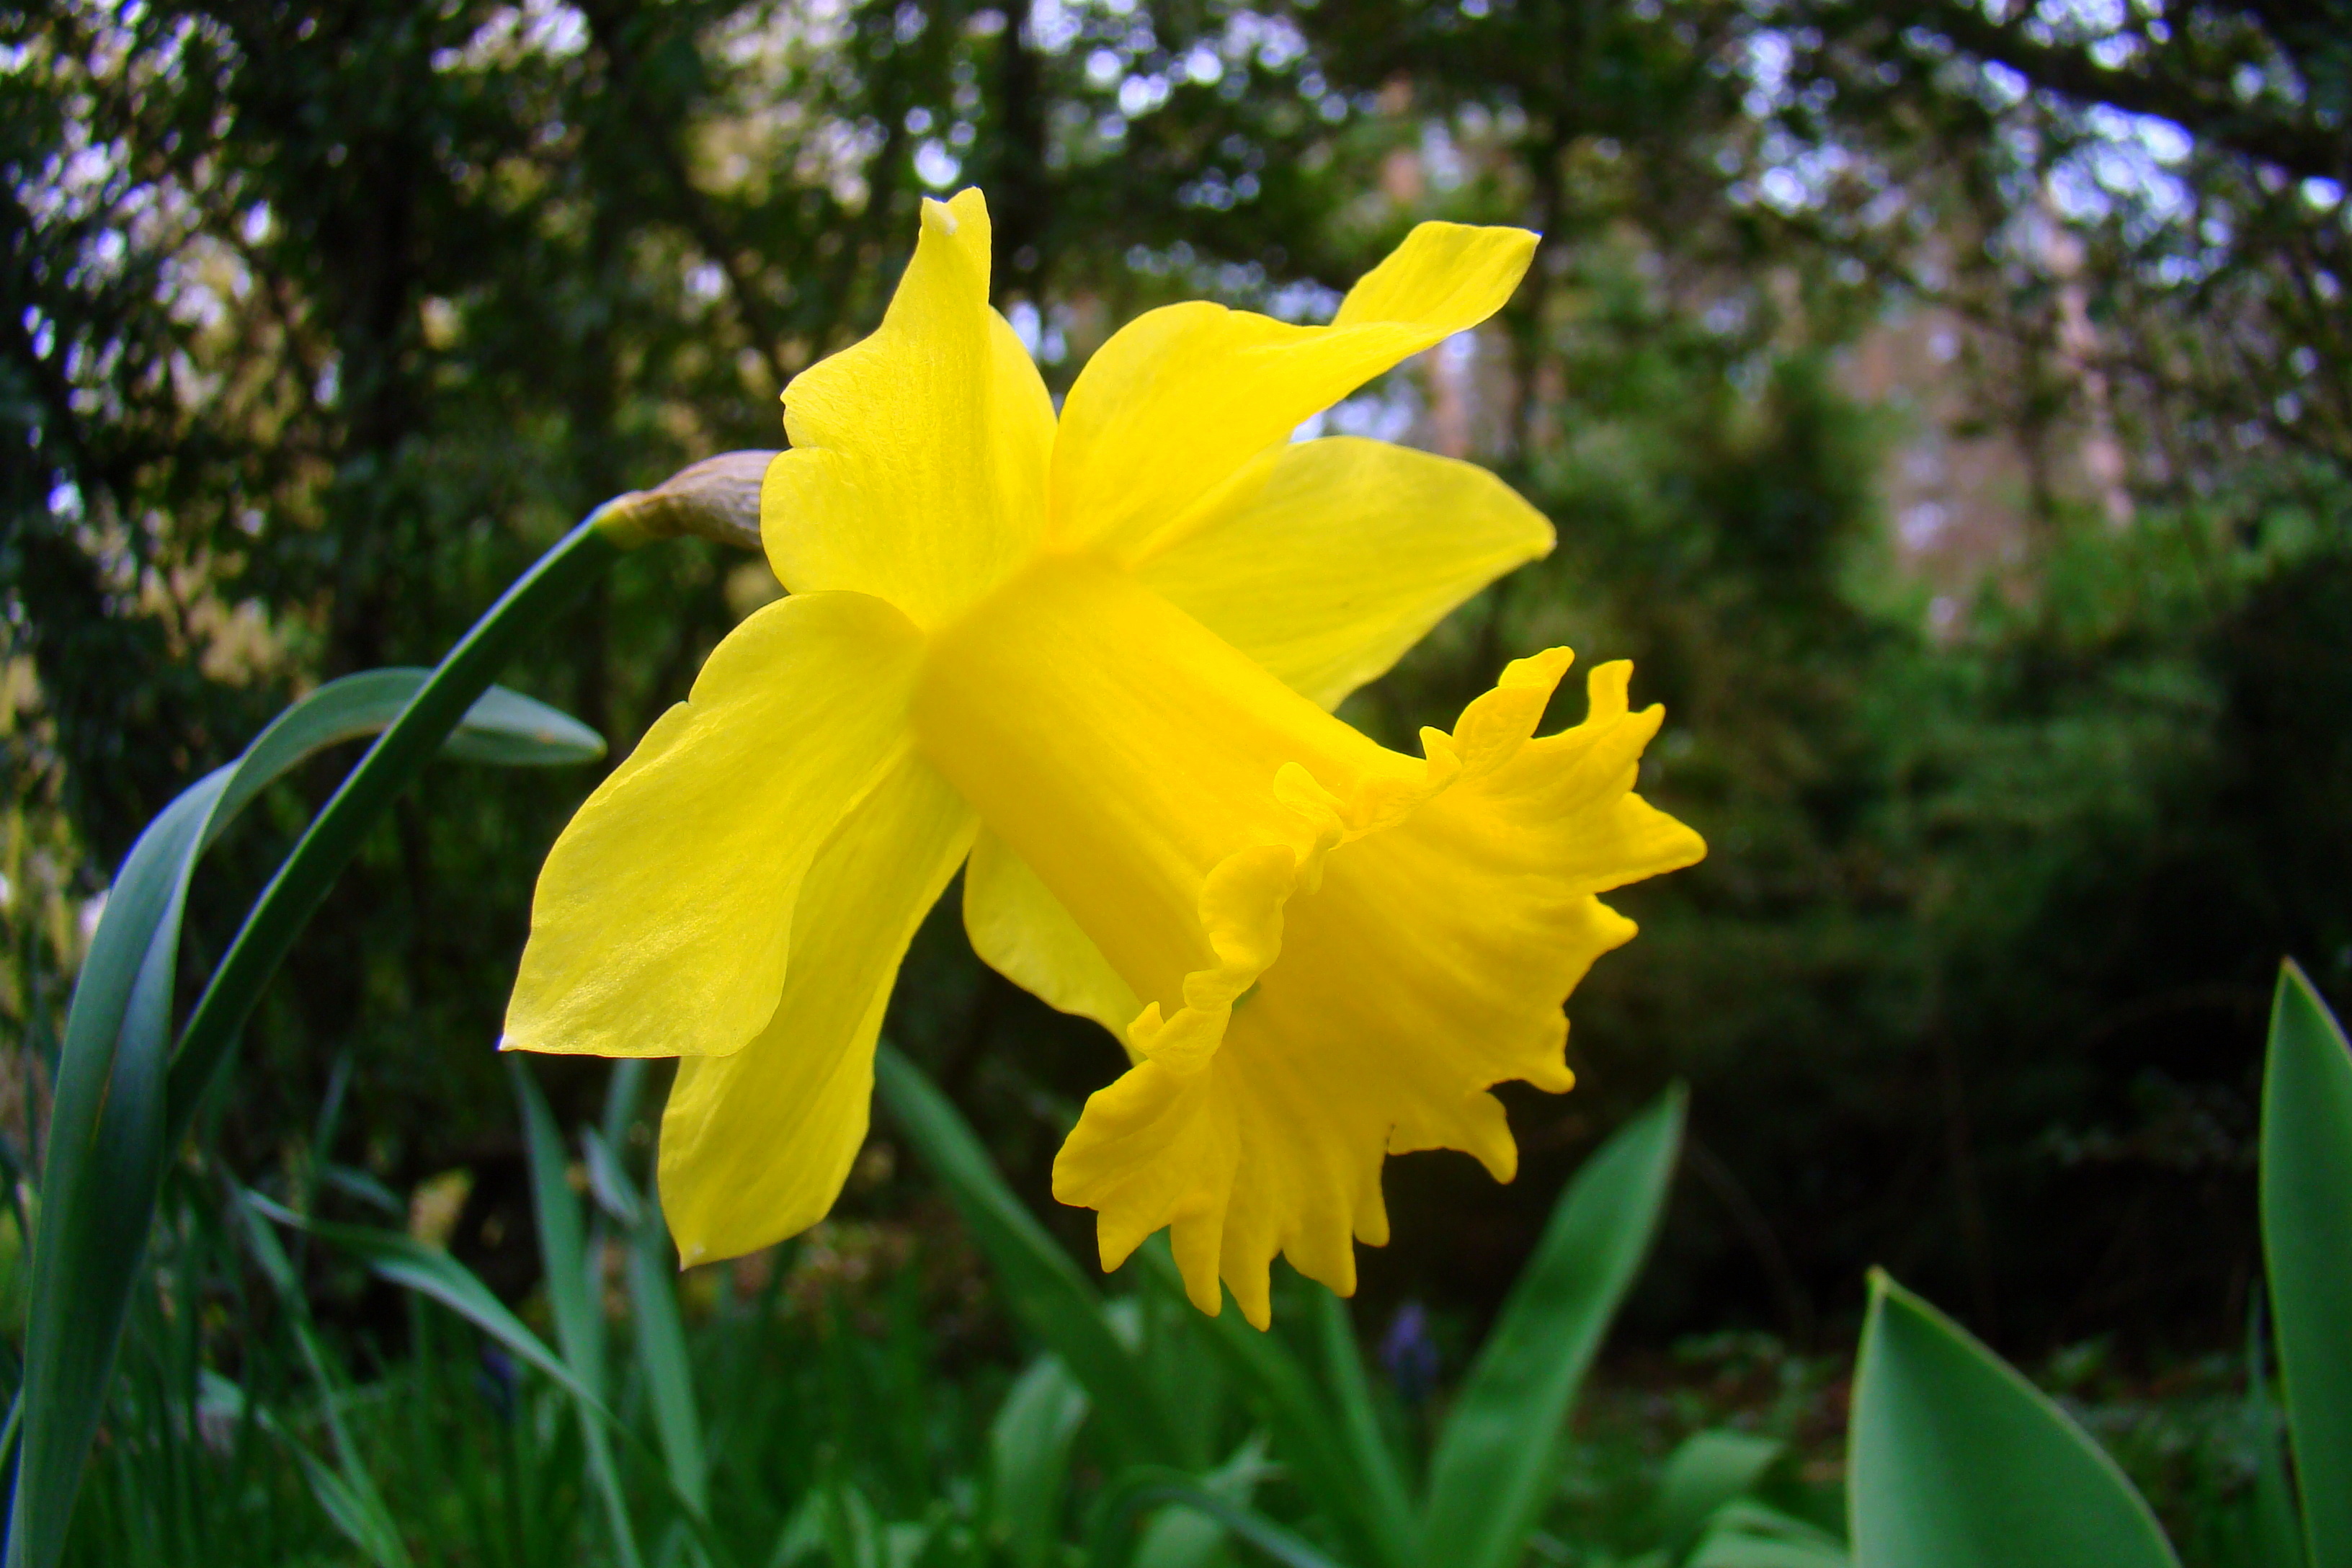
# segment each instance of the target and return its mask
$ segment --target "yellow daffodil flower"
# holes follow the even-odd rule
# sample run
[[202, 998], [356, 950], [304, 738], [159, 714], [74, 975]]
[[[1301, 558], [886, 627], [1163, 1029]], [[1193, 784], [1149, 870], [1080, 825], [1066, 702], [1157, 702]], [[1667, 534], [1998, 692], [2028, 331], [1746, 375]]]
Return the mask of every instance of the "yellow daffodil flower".
[[683, 1058], [661, 1131], [659, 1191], [687, 1261], [740, 1254], [802, 1230], [828, 1212], [866, 1131], [875, 1043], [899, 962], [919, 921], [960, 867], [967, 931], [983, 959], [1056, 1007], [1097, 1019], [1126, 1043], [1129, 1069], [1091, 1098], [1055, 1164], [1055, 1196], [1096, 1210], [1105, 1268], [1166, 1227], [1192, 1300], [1215, 1313], [1221, 1277], [1251, 1322], [1265, 1326], [1275, 1254], [1345, 1295], [1355, 1284], [1353, 1241], [1385, 1242], [1381, 1173], [1387, 1153], [1451, 1147], [1510, 1180], [1517, 1153], [1494, 1083], [1569, 1089], [1562, 1001], [1596, 957], [1634, 933], [1596, 894], [1699, 858], [1698, 837], [1631, 792], [1661, 710], [1628, 711], [1626, 664], [1594, 669], [1581, 724], [1531, 738], [1570, 655], [1558, 648], [1517, 661], [1416, 759], [1381, 748], [1328, 712], [1483, 584], [1552, 547], [1547, 521], [1481, 468], [1366, 439], [1289, 440], [1297, 426], [1402, 360], [1487, 318], [1513, 291], [1537, 241], [1524, 230], [1423, 224], [1318, 329], [1195, 301], [1149, 312], [1112, 337], [1077, 378], [1058, 417], [1028, 353], [988, 303], [991, 234], [980, 193], [924, 204], [919, 245], [878, 331], [796, 377], [784, 396], [791, 445], [765, 475], [763, 546], [789, 595], [747, 618], [572, 821], [544, 864], [504, 1044], [530, 1050]]

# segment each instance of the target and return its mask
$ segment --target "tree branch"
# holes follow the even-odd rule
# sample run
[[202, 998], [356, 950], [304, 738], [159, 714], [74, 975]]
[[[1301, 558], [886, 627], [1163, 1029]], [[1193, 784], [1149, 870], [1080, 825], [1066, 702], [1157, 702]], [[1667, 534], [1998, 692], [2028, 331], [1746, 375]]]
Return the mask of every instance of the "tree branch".
[[2199, 83], [2167, 75], [2104, 67], [2075, 48], [2032, 40], [2015, 25], [1996, 23], [1975, 6], [1958, 0], [1924, 0], [1912, 14], [1916, 25], [1941, 35], [1961, 52], [2012, 68], [2038, 88], [2069, 98], [2168, 120], [2220, 146], [2280, 168], [2294, 175], [2342, 181], [2352, 167], [2352, 139], [2315, 123], [2297, 122], [2255, 112]]

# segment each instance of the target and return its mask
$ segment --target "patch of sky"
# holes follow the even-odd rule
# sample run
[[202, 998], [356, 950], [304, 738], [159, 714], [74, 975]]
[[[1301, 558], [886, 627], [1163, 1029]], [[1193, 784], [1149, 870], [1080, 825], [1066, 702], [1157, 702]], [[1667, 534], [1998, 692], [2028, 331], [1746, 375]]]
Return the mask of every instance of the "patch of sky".
[[2084, 116], [2084, 141], [2055, 163], [2048, 180], [2049, 197], [2061, 215], [2071, 221], [2086, 222], [2118, 217], [2125, 222], [2126, 236], [2140, 244], [2186, 219], [2195, 205], [2189, 185], [2171, 169], [2186, 160], [2193, 145], [2188, 134], [2170, 121], [2095, 106]]
[[430, 59], [433, 70], [443, 73], [459, 70], [478, 71], [535, 56], [562, 60], [579, 55], [586, 47], [590, 31], [583, 13], [563, 0], [524, 0], [520, 5], [504, 5], [493, 10], [462, 47], [437, 49]]
[[1751, 119], [1762, 121], [1786, 107], [1792, 101], [1788, 86], [1795, 51], [1789, 35], [1777, 29], [1761, 28], [1748, 37], [1738, 66], [1750, 86], [1743, 98], [1743, 109]]
[[1342, 298], [1339, 291], [1309, 279], [1296, 279], [1280, 284], [1268, 290], [1261, 305], [1265, 313], [1285, 321], [1319, 323], [1328, 321], [1336, 311]]
[[1442, 194], [1460, 188], [1465, 177], [1465, 162], [1444, 122], [1436, 119], [1423, 121], [1420, 141], [1422, 166], [1432, 187]]
[[927, 138], [918, 144], [912, 161], [916, 175], [925, 185], [934, 190], [944, 190], [958, 179], [961, 172], [961, 162], [950, 153], [944, 142], [936, 138]]
[[1980, 65], [1979, 75], [1981, 101], [1997, 111], [2011, 108], [2023, 100], [2029, 89], [2027, 79], [2011, 67], [1997, 61], [1985, 61]]
[[1015, 300], [1006, 314], [1009, 325], [1032, 358], [1048, 366], [1065, 362], [1068, 353], [1067, 332], [1069, 311], [1059, 305], [1042, 314], [1034, 303], [1024, 300]]
[[1408, 377], [1391, 374], [1378, 384], [1303, 421], [1291, 437], [1294, 443], [1328, 435], [1344, 435], [1396, 443], [1409, 436], [1423, 414], [1422, 400], [1414, 384]]
[[1118, 101], [1121, 112], [1130, 121], [1141, 118], [1164, 104], [1170, 95], [1171, 84], [1167, 75], [1157, 72], [1127, 76], [1118, 88]]
[[1303, 34], [1287, 16], [1243, 10], [1227, 16], [1219, 49], [1228, 63], [1239, 66], [1253, 58], [1258, 67], [1270, 72], [1283, 72], [1306, 56], [1308, 47]]

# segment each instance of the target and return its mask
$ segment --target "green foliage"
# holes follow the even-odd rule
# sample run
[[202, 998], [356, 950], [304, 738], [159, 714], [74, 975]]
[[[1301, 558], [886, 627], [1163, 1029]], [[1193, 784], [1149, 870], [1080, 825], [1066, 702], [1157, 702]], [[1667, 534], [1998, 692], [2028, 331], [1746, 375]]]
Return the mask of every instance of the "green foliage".
[[77, 986], [61, 1052], [41, 1192], [47, 1221], [36, 1234], [21, 1405], [22, 1437], [10, 1516], [9, 1561], [44, 1568], [60, 1553], [86, 1448], [96, 1426], [127, 1300], [141, 1264], [173, 1130], [185, 1124], [204, 1079], [174, 1084], [171, 1006], [182, 917], [196, 858], [257, 793], [311, 753], [355, 736], [387, 730], [395, 739], [373, 748], [356, 775], [373, 774], [380, 793], [394, 788], [455, 729], [460, 744], [512, 764], [574, 762], [600, 754], [602, 742], [561, 714], [510, 692], [485, 692], [491, 669], [475, 661], [479, 679], [439, 680], [425, 672], [394, 670], [352, 677], [320, 689], [263, 731], [236, 764], [215, 771], [176, 800], [133, 847]]
[[[1856, 1373], [1849, 1499], [1858, 1564], [2171, 1564], [2178, 1560], [2145, 1501], [2099, 1446], [2054, 1404], [1958, 1325], [1878, 1272]], [[2302, 1497], [2301, 1520], [2287, 1490], [2257, 1324], [2248, 1361], [2247, 1410], [2259, 1450], [2250, 1522], [2232, 1555], [2263, 1568], [2326, 1563], [2339, 1551], [2345, 1455], [2342, 1411], [2347, 1243], [2352, 1243], [2352, 1049], [2298, 967], [2283, 966], [2271, 1023], [2263, 1132], [2263, 1229], [2272, 1300], [2279, 1319], [2289, 1438]]]
[[2114, 1463], [2074, 1422], [1979, 1342], [1882, 1274], [1874, 1275], [1857, 1373], [1851, 1461], [1852, 1538], [1859, 1568], [1905, 1563], [1937, 1568], [2018, 1563], [2034, 1568], [2167, 1568], [2177, 1562], [2153, 1515]]
[[2340, 1568], [2352, 1562], [2352, 1337], [2346, 1331], [2352, 1323], [2352, 1058], [2342, 1032], [2299, 969], [2291, 963], [2283, 969], [2274, 1005], [2263, 1096], [2263, 1224], [2287, 1413], [2311, 1568]]
[[[1586, 1370], [1647, 1253], [1680, 1146], [1684, 1098], [1677, 1089], [1610, 1140], [1573, 1182], [1437, 1437], [1424, 1481], [1409, 1482], [1375, 1417], [1346, 1312], [1318, 1288], [1309, 1292], [1325, 1375], [1319, 1380], [1280, 1334], [1255, 1331], [1231, 1310], [1210, 1319], [1189, 1311], [1163, 1241], [1148, 1244], [1138, 1258], [1148, 1282], [1265, 1422], [1274, 1447], [1354, 1561], [1378, 1564], [1510, 1564], [1522, 1557], [1557, 1485], [1563, 1428]], [[956, 1112], [902, 1056], [886, 1046], [877, 1068], [877, 1089], [892, 1117], [947, 1185], [994, 1267], [1008, 1279], [1054, 1278], [1066, 1264], [1056, 1246], [1026, 1217]], [[1137, 1363], [1160, 1352], [1150, 1339], [1129, 1350], [1108, 1309], [1070, 1289], [1045, 1296], [1014, 1287], [1012, 1308], [1084, 1385], [1096, 1411], [1141, 1390], [1150, 1403], [1127, 1418], [1137, 1428], [1175, 1431], [1182, 1425]], [[1145, 1500], [1187, 1500], [1229, 1523], [1254, 1517], [1237, 1503], [1204, 1501], [1160, 1471], [1181, 1462], [1173, 1446], [1135, 1455], [1155, 1468], [1103, 1503], [1095, 1550], [1105, 1552]], [[1300, 1562], [1287, 1543], [1267, 1547], [1276, 1555]]]
[[1621, 1130], [1587, 1164], [1564, 1194], [1544, 1239], [1471, 1368], [1437, 1444], [1428, 1483], [1427, 1512], [1420, 1531], [1420, 1561], [1469, 1568], [1505, 1568], [1520, 1558], [1557, 1469], [1559, 1433], [1603, 1335], [1646, 1258], [1680, 1147], [1685, 1095], [1677, 1085], [1658, 1105]]

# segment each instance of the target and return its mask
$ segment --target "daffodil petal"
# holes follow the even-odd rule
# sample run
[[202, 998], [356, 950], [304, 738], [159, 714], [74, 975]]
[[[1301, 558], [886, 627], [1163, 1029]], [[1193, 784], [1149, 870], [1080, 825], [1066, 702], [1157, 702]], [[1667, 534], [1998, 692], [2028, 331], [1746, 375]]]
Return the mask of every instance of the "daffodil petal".
[[740, 1049], [768, 1024], [784, 983], [795, 900], [808, 865], [841, 819], [908, 751], [907, 699], [920, 659], [921, 639], [914, 626], [882, 600], [850, 593], [787, 597], [755, 613], [721, 642], [704, 666], [687, 701], [671, 708], [581, 808], [550, 851], [534, 893], [531, 923], [501, 1043], [509, 1048], [622, 1057], [725, 1055]]
[[971, 846], [977, 818], [927, 763], [903, 759], [841, 823], [810, 870], [801, 891], [784, 988], [769, 1025], [746, 1048], [730, 1056], [682, 1061], [663, 1120], [659, 1154], [659, 1194], [682, 1260], [688, 1264], [747, 1253], [803, 1230], [829, 1211], [866, 1134], [875, 1046], [898, 969], [910, 939]]
[[994, 834], [981, 833], [965, 871], [962, 915], [975, 953], [1001, 973], [1059, 1010], [1092, 1018], [1118, 1037], [1143, 1005], [1033, 869]]
[[1286, 440], [1298, 424], [1407, 357], [1486, 319], [1506, 301], [1532, 257], [1537, 237], [1526, 230], [1431, 223], [1419, 226], [1392, 255], [1358, 283], [1328, 328], [1301, 327], [1201, 301], [1151, 310], [1119, 331], [1089, 361], [1066, 399], [1052, 458], [1048, 537], [1064, 544], [1089, 543], [1123, 561], [1147, 553], [1154, 538], [1220, 488], [1255, 454]]
[[1496, 578], [1553, 548], [1551, 524], [1498, 479], [1472, 465], [1369, 439], [1336, 437], [1271, 448], [1136, 568], [1139, 578], [1305, 696], [1328, 709], [1388, 668], [1452, 609]]
[[991, 224], [980, 192], [969, 189], [947, 203], [924, 201], [918, 247], [877, 331], [796, 376], [784, 394], [785, 426], [793, 446], [768, 468], [761, 500], [762, 542], [780, 580], [794, 594], [842, 588], [883, 597], [921, 626], [933, 626], [980, 594], [1031, 552], [1043, 525], [1045, 475], [1055, 430], [1054, 407], [1034, 366], [1006, 322], [988, 306]]

